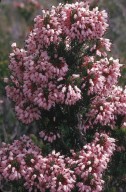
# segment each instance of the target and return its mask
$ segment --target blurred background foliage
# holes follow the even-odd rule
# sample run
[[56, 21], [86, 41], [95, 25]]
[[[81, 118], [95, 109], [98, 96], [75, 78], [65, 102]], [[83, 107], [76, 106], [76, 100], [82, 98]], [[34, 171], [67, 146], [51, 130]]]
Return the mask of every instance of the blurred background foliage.
[[[36, 0], [37, 4], [31, 3], [30, 0], [2, 0], [0, 4], [0, 144], [3, 140], [5, 142], [9, 142], [23, 134], [28, 133], [34, 133], [36, 125], [35, 124], [25, 127], [21, 123], [17, 121], [13, 110], [13, 106], [10, 102], [6, 97], [5, 89], [7, 78], [9, 75], [8, 65], [9, 61], [8, 57], [11, 50], [11, 46], [12, 42], [16, 42], [19, 47], [23, 47], [25, 38], [31, 29], [32, 31], [33, 23], [33, 19], [37, 14], [41, 14], [41, 8], [49, 8], [53, 5], [57, 5], [59, 2], [63, 2], [63, 0]], [[112, 53], [115, 58], [120, 58], [120, 62], [124, 64], [122, 71], [122, 76], [120, 79], [120, 83], [123, 87], [126, 82], [126, 0], [99, 0], [99, 4], [102, 9], [106, 9], [109, 15], [109, 21], [110, 27], [106, 35], [106, 37], [110, 38], [113, 44]], [[118, 146], [112, 161], [110, 164], [109, 168], [106, 172], [104, 177], [106, 182], [104, 192], [126, 192], [126, 128], [119, 129], [113, 130], [113, 136], [116, 138]], [[72, 0], [64, 0], [64, 2], [72, 2]], [[0, 190], [2, 189], [2, 185], [0, 183]]]

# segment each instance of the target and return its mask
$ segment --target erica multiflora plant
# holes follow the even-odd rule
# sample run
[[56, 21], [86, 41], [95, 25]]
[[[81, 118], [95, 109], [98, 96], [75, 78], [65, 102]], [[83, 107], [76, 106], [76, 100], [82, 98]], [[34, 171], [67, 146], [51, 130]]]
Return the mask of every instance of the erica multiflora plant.
[[24, 124], [30, 124], [35, 121], [37, 125], [36, 137], [40, 136], [42, 140], [42, 145], [37, 147], [28, 137], [24, 136], [10, 145], [2, 144], [0, 155], [0, 164], [1, 180], [5, 180], [10, 181], [13, 185], [20, 184], [26, 191], [59, 192], [79, 191], [82, 192], [98, 192], [102, 191], [104, 182], [102, 178], [103, 171], [106, 169], [115, 148], [115, 141], [111, 136], [111, 130], [120, 127], [126, 114], [126, 89], [118, 86], [118, 79], [120, 76], [120, 69], [121, 65], [118, 59], [115, 59], [110, 56], [111, 47], [111, 43], [109, 39], [103, 38], [108, 27], [106, 11], [99, 11], [98, 7], [94, 8], [86, 2], [78, 2], [71, 4], [60, 4], [56, 7], [52, 7], [50, 11], [43, 10], [42, 15], [36, 16], [34, 27], [27, 38], [23, 49], [18, 48], [15, 42], [12, 45], [13, 51], [10, 55], [10, 62], [9, 67], [11, 74], [10, 79], [10, 83], [6, 88], [8, 97], [13, 101], [17, 118]]

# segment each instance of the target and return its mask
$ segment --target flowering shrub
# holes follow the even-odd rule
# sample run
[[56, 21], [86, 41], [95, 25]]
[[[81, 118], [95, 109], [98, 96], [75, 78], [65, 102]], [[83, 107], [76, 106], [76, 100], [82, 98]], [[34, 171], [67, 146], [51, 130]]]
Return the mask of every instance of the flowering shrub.
[[[103, 125], [115, 126], [118, 115], [124, 116], [125, 114], [126, 91], [121, 91], [122, 87], [117, 87], [118, 78], [120, 75], [120, 68], [119, 59], [107, 58], [107, 51], [110, 51], [111, 44], [109, 40], [102, 37], [104, 34], [108, 26], [107, 21], [107, 13], [104, 11], [99, 11], [97, 7], [92, 10], [82, 2], [81, 3], [69, 4], [63, 5], [61, 3], [58, 7], [54, 7], [49, 11], [43, 11], [43, 15], [35, 17], [35, 25], [33, 31], [30, 33], [25, 45], [25, 49], [19, 49], [16, 44], [12, 44], [13, 51], [10, 55], [10, 63], [9, 68], [12, 72], [11, 81], [14, 85], [6, 87], [8, 96], [15, 102], [15, 110], [19, 119], [24, 123], [28, 124], [35, 120], [42, 118], [42, 112], [46, 110], [49, 111], [55, 109], [56, 105], [61, 106], [62, 105], [71, 106], [79, 104], [79, 107], [87, 110], [85, 114], [84, 123], [88, 121], [89, 126], [93, 121], [93, 125], [99, 123]], [[85, 97], [89, 97], [89, 105], [86, 106]], [[91, 115], [95, 119], [92, 121]]]
[[43, 155], [38, 147], [34, 145], [30, 138], [25, 136], [21, 137], [20, 140], [16, 140], [11, 144], [7, 144], [3, 143], [1, 148], [0, 157], [0, 173], [3, 179], [14, 182], [14, 181], [23, 180], [24, 184], [23, 186], [30, 191], [37, 190], [44, 191], [48, 188], [50, 192], [56, 191], [61, 192], [59, 191], [68, 192], [75, 188], [81, 192], [85, 191], [89, 191], [98, 192], [102, 190], [102, 186], [104, 182], [101, 177], [103, 172], [106, 168], [114, 149], [115, 149], [114, 139], [110, 138], [105, 134], [101, 134], [96, 133], [95, 138], [93, 142], [84, 146], [83, 149], [77, 152], [71, 151], [71, 156], [66, 158], [66, 157], [54, 151], [46, 156]]
[[[122, 66], [117, 59], [107, 57], [111, 49], [111, 42], [107, 39], [103, 37], [108, 27], [107, 18], [107, 13], [96, 8], [92, 8], [86, 2], [78, 2], [71, 4], [60, 4], [56, 7], [52, 7], [50, 11], [43, 10], [42, 15], [36, 17], [34, 27], [27, 38], [23, 49], [18, 48], [15, 42], [12, 46], [13, 51], [10, 55], [10, 61], [9, 68], [11, 72], [10, 81], [10, 85], [6, 86], [7, 95], [14, 103], [16, 115], [21, 122], [28, 125], [36, 120], [38, 128], [36, 132], [40, 135], [44, 144], [48, 149], [45, 155], [40, 153], [40, 149], [33, 144], [27, 137], [22, 137], [20, 141], [16, 141], [11, 145], [2, 144], [1, 152], [1, 172], [3, 180], [14, 181], [22, 180], [23, 186], [29, 191], [64, 191], [97, 192], [102, 191], [104, 182], [102, 179], [103, 172], [106, 168], [112, 154], [115, 148], [114, 140], [102, 131], [111, 134], [111, 130], [122, 125], [123, 120], [126, 115], [126, 88], [118, 87], [118, 79], [120, 76], [120, 67]], [[94, 134], [95, 132], [95, 139], [91, 141]]]

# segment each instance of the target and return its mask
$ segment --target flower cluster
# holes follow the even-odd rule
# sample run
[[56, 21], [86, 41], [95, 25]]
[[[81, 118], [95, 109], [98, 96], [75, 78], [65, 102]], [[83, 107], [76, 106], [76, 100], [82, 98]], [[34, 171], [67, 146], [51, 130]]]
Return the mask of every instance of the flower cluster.
[[71, 191], [71, 190], [74, 186], [75, 181], [75, 177], [73, 173], [73, 171], [66, 167], [63, 156], [60, 155], [60, 153], [55, 153], [55, 151], [54, 151], [46, 157], [44, 157], [41, 153], [39, 148], [33, 144], [29, 137], [23, 136], [18, 140], [14, 141], [14, 143], [10, 145], [8, 145], [4, 143], [3, 144], [0, 151], [0, 174], [2, 175], [2, 179], [9, 181], [14, 181], [23, 180], [24, 182], [24, 187], [30, 191], [38, 189], [43, 192], [47, 189], [50, 189], [50, 191]]
[[75, 167], [74, 172], [75, 170], [75, 174], [79, 180], [78, 184], [77, 182], [78, 191], [81, 192], [87, 192], [85, 191], [94, 192], [98, 192], [102, 191], [104, 182], [102, 179], [102, 174], [105, 169], [106, 169], [111, 156], [112, 156], [113, 152], [115, 149], [114, 139], [113, 138], [109, 138], [108, 136], [109, 135], [96, 133], [95, 136], [95, 138], [93, 142], [84, 146], [82, 150], [78, 153], [74, 153], [76, 152], [72, 151], [73, 162], [70, 158], [68, 161], [69, 163], [70, 161], [71, 166], [76, 165], [76, 161], [77, 163], [77, 167]]
[[62, 191], [65, 192], [69, 192], [73, 189], [77, 187], [80, 192], [86, 192], [87, 190], [90, 192], [100, 192], [104, 183], [101, 177], [103, 172], [107, 167], [107, 165], [115, 148], [114, 139], [110, 138], [105, 134], [101, 134], [96, 133], [94, 141], [92, 143], [85, 145], [81, 151], [77, 152], [72, 151], [71, 157], [65, 157], [58, 152], [53, 151], [45, 157], [41, 153], [40, 149], [34, 145], [30, 138], [26, 136], [21, 137], [20, 140], [16, 140], [11, 144], [7, 144], [3, 143], [0, 149], [0, 173], [2, 176], [2, 180], [13, 181], [23, 180], [25, 188], [29, 191], [35, 190], [37, 189], [43, 192], [48, 189], [52, 192], [58, 192]]
[[60, 138], [60, 134], [59, 133], [49, 132], [49, 133], [45, 131], [41, 131], [39, 134], [42, 139], [51, 143], [57, 139], [58, 138]]
[[103, 126], [108, 126], [112, 128], [114, 128], [119, 116], [121, 117], [125, 117], [126, 115], [126, 87], [124, 90], [122, 87], [118, 86], [113, 86], [111, 90], [107, 92], [107, 95], [103, 95], [102, 93], [94, 98], [90, 105], [91, 105], [89, 110], [86, 114], [86, 116], [88, 120], [87, 122], [85, 121], [83, 125], [80, 129], [84, 129], [84, 130], [90, 127], [94, 127], [92, 126], [95, 125], [99, 124]]
[[98, 8], [94, 8], [94, 9], [90, 11], [91, 10], [87, 7], [85, 6], [84, 8], [84, 3], [82, 2], [79, 3], [71, 4], [64, 6], [64, 7], [61, 12], [61, 19], [65, 22], [62, 22], [63, 26], [62, 25], [63, 31], [63, 33], [68, 36], [71, 40], [77, 39], [81, 42], [88, 39], [89, 40], [96, 38], [95, 39], [99, 38], [103, 36], [108, 26], [107, 21], [107, 13], [104, 11], [99, 11]]
[[89, 95], [94, 94], [102, 94], [103, 92], [104, 96], [109, 90], [111, 90], [113, 85], [117, 84], [118, 80], [118, 78], [121, 74], [120, 73], [120, 67], [123, 65], [119, 64], [119, 61], [117, 60], [115, 60], [112, 58], [109, 59], [109, 61], [106, 57], [105, 59], [101, 59], [98, 61], [92, 61], [93, 63], [92, 68], [87, 70], [89, 81], [89, 86], [88, 93]]

